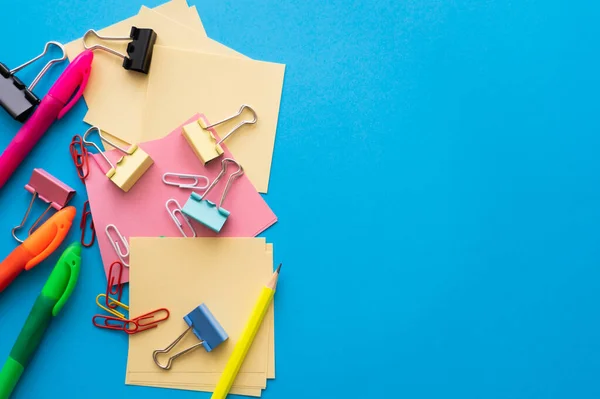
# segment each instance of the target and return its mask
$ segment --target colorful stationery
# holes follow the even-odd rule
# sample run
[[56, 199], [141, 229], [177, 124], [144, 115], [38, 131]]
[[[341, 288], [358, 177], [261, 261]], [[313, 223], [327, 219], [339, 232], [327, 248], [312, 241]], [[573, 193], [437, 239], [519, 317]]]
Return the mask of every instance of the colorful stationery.
[[213, 399], [225, 399], [229, 392], [233, 384], [253, 342], [267, 312], [272, 302], [274, 296], [281, 268], [281, 263], [269, 281], [263, 288], [249, 319], [235, 347], [212, 396]]
[[[93, 125], [101, 126], [105, 132], [132, 143], [146, 141], [165, 136], [172, 127], [180, 123], [182, 119], [172, 124], [164, 131], [162, 136], [143, 140], [141, 134], [144, 102], [146, 95], [148, 76], [141, 74], [132, 74], [124, 70], [119, 59], [110, 54], [98, 53], [94, 62], [96, 70], [89, 83], [90, 89], [85, 92], [84, 97], [89, 109], [83, 121]], [[157, 34], [156, 45], [166, 45], [233, 56], [238, 56], [239, 54], [223, 45], [207, 38], [205, 33], [187, 27], [161, 14], [143, 6], [137, 15], [98, 31], [101, 36], [127, 36], [132, 26], [152, 28]], [[69, 59], [76, 57], [80, 52], [84, 51], [83, 42], [81, 38], [69, 43], [65, 46]], [[126, 43], [115, 43], [113, 48], [121, 52], [125, 51]], [[196, 109], [187, 114], [184, 119], [201, 110]], [[154, 73], [154, 59], [151, 75]]]
[[[10, 69], [5, 65], [0, 62], [0, 105], [8, 112], [11, 117], [20, 122], [24, 122], [31, 114], [40, 101], [38, 97], [32, 92], [39, 81], [51, 66], [56, 63], [64, 60], [67, 58], [64, 47], [58, 42], [51, 41], [46, 44], [43, 52], [34, 58], [15, 68]], [[39, 73], [30, 85], [26, 86], [15, 74], [16, 73], [44, 56], [48, 52], [50, 45], [54, 45], [60, 48], [63, 54], [61, 58], [54, 59], [48, 62], [44, 68]]]
[[[143, 126], [140, 141], [152, 140], [164, 136], [164, 132], [191, 114], [199, 112], [206, 116], [209, 125], [221, 120], [243, 104], [249, 105], [258, 117], [256, 123], [244, 126], [243, 130], [229, 138], [226, 143], [236, 160], [242, 164], [251, 181], [259, 192], [267, 192], [276, 132], [285, 71], [285, 65], [226, 56], [157, 45], [154, 49], [152, 73], [148, 76], [148, 84], [143, 117]], [[223, 138], [233, 129], [238, 121], [234, 120], [216, 127], [217, 134]], [[251, 114], [243, 119], [253, 119]]]
[[[134, 385], [159, 386], [212, 392], [216, 385], [244, 329], [262, 287], [273, 273], [273, 260], [272, 245], [266, 244], [264, 238], [132, 238], [131, 251], [130, 310], [134, 312], [158, 306], [166, 306], [171, 310], [172, 320], [159, 328], [130, 338], [126, 382]], [[169, 372], [158, 369], [151, 356], [153, 351], [170, 342], [186, 328], [186, 324], [180, 319], [201, 302], [205, 303], [230, 337], [213, 352], [195, 351], [174, 362]], [[274, 329], [272, 304], [269, 310], [233, 386], [234, 393], [258, 396], [266, 386], [267, 379], [275, 376], [274, 352]], [[197, 338], [189, 334], [181, 342], [181, 347], [185, 348], [197, 343]], [[160, 273], [164, 273], [165, 264], [169, 265], [169, 282], [155, 277]]]
[[7, 256], [0, 264], [0, 293], [24, 270], [30, 270], [49, 256], [58, 248], [65, 238], [71, 226], [76, 214], [76, 210], [73, 206], [68, 206], [57, 212], [45, 222]]
[[34, 222], [29, 230], [28, 235], [31, 235], [46, 214], [52, 209], [59, 210], [65, 207], [75, 195], [75, 190], [42, 169], [37, 168], [33, 170], [30, 180], [26, 186], [25, 184], [25, 189], [32, 194], [29, 205], [20, 224], [12, 229], [12, 234], [14, 239], [21, 243], [24, 241], [17, 236], [17, 231], [24, 227], [31, 212], [34, 202], [38, 199], [48, 204], [46, 209]]
[[[228, 335], [205, 304], [200, 304], [183, 318], [188, 327], [183, 333], [172, 342], [165, 349], [158, 349], [153, 352], [153, 360], [158, 367], [165, 370], [170, 370], [173, 363], [176, 359], [191, 352], [202, 346], [209, 353], [228, 339]], [[197, 337], [198, 341], [192, 345], [171, 355], [169, 354], [190, 331]], [[170, 355], [165, 363], [161, 363], [160, 357]]]
[[55, 120], [60, 119], [74, 106], [85, 90], [91, 71], [91, 65], [94, 54], [90, 51], [85, 51], [75, 58], [58, 79], [33, 113], [21, 128], [0, 156], [0, 187], [1, 189], [20, 164], [26, 157]]
[[[153, 30], [148, 28], [139, 28], [133, 25], [128, 36], [119, 37], [109, 36], [102, 36], [92, 29], [88, 30], [82, 39], [84, 47], [88, 50], [102, 50], [119, 57], [123, 59], [122, 65], [124, 69], [146, 74], [148, 74], [150, 67], [152, 57], [153, 47], [156, 42], [157, 36]], [[104, 45], [98, 44], [90, 46], [86, 44], [86, 36], [94, 36], [101, 41], [129, 41], [126, 48], [126, 55]]]
[[[154, 164], [129, 192], [125, 193], [108, 180], [96, 162], [90, 162], [89, 175], [85, 181], [95, 228], [99, 232], [103, 232], [109, 224], [115, 225], [126, 241], [133, 237], [181, 237], [181, 232], [165, 209], [165, 202], [169, 199], [176, 199], [179, 204], [185, 204], [190, 196], [190, 190], [163, 183], [163, 178], [166, 173], [180, 173], [206, 176], [212, 182], [219, 174], [222, 168], [220, 162], [213, 162], [203, 165], [189, 146], [182, 134], [182, 126], [173, 130], [166, 138], [138, 144], [154, 160]], [[246, 176], [242, 175], [231, 185], [223, 205], [231, 214], [218, 235], [224, 237], [254, 237], [275, 223], [277, 218]], [[113, 261], [117, 259], [114, 246], [105, 234], [99, 233], [97, 239], [106, 273]], [[199, 237], [216, 236], [215, 232], [203, 225], [192, 220], [191, 222]], [[105, 153], [110, 160], [117, 160], [121, 155], [117, 150]], [[215, 189], [222, 191], [226, 183], [224, 178]], [[225, 151], [224, 157], [232, 158], [226, 144], [223, 147]], [[124, 282], [128, 281], [129, 270], [124, 271]], [[182, 124], [190, 123], [200, 118], [196, 116]], [[100, 162], [104, 161], [99, 155], [93, 155]], [[120, 253], [125, 254], [125, 247]]]
[[81, 259], [81, 247], [80, 243], [74, 243], [63, 252], [36, 301], [11, 351], [8, 359], [0, 372], [0, 399], [8, 399], [40, 343], [46, 330], [53, 319], [62, 309], [73, 292], [79, 276]]
[[[80, 140], [85, 147], [89, 146], [94, 147], [109, 166], [105, 174], [114, 184], [125, 192], [128, 192], [133, 186], [153, 164], [152, 158], [135, 144], [131, 145], [130, 143], [124, 142], [128, 147], [124, 148], [104, 136], [100, 128], [96, 126], [92, 126], [86, 132]], [[88, 140], [89, 135], [95, 131], [102, 139], [123, 154], [115, 163], [111, 162], [101, 150], [96, 143]], [[89, 150], [86, 149], [83, 156], [89, 156]]]

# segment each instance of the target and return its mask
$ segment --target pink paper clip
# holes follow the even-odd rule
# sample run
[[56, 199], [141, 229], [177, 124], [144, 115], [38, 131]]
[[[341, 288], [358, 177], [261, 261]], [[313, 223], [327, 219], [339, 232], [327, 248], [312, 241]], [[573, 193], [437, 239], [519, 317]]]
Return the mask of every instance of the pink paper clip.
[[18, 242], [22, 243], [24, 241], [17, 237], [16, 233], [19, 229], [23, 228], [28, 218], [36, 198], [38, 198], [48, 204], [47, 208], [37, 219], [29, 230], [28, 234], [31, 234], [41, 222], [44, 216], [53, 208], [57, 211], [65, 207], [75, 194], [75, 190], [65, 184], [42, 169], [36, 168], [33, 172], [29, 182], [24, 188], [33, 195], [28, 208], [20, 224], [12, 229], [12, 235]]

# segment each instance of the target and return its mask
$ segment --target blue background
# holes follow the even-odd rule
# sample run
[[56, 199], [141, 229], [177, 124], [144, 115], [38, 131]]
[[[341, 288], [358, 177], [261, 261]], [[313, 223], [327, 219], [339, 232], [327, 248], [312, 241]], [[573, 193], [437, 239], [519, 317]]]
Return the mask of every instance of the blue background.
[[[270, 382], [264, 398], [569, 398], [600, 398], [599, 275], [600, 176], [598, 98], [600, 83], [598, 47], [600, 7], [597, 2], [537, 1], [395, 0], [357, 1], [201, 0], [196, 3], [209, 36], [251, 57], [287, 64], [270, 191], [266, 198], [281, 220], [264, 235], [275, 244], [276, 259], [285, 262], [276, 306], [277, 380]], [[50, 329], [13, 398], [85, 397], [209, 398], [209, 394], [124, 386], [127, 336], [93, 328], [90, 319], [97, 311], [93, 298], [106, 286], [97, 247], [85, 252], [83, 273], [73, 298]], [[38, 53], [48, 39], [66, 42], [81, 36], [88, 28], [106, 26], [136, 13], [142, 1], [19, 1], [0, 0], [0, 61], [14, 66]], [[15, 246], [9, 229], [18, 223], [30, 198], [23, 188], [35, 166], [45, 168], [79, 190], [75, 203], [79, 209], [86, 196], [72, 166], [67, 148], [72, 134], [84, 132], [85, 103], [81, 102], [65, 119], [56, 124], [0, 194], [0, 253], [6, 254]], [[6, 357], [57, 256], [23, 276], [0, 295], [0, 358]], [[19, 125], [0, 112], [0, 148], [8, 143]], [[62, 67], [38, 87], [43, 94]], [[69, 239], [79, 239], [79, 228], [74, 228]]]

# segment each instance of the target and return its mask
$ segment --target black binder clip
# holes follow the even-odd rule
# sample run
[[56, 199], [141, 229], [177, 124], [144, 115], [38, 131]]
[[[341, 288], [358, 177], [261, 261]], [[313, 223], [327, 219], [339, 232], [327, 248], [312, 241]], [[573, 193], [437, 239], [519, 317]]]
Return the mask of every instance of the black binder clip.
[[[51, 41], [46, 44], [43, 52], [38, 56], [15, 68], [10, 69], [5, 65], [0, 62], [0, 105], [16, 120], [24, 123], [41, 100], [33, 93], [33, 90], [43, 76], [54, 63], [64, 61], [67, 57], [64, 47], [59, 43]], [[62, 57], [50, 60], [35, 78], [31, 84], [27, 86], [14, 74], [41, 58], [48, 52], [50, 45], [54, 45], [59, 47], [63, 53]]]
[[[123, 66], [125, 69], [148, 74], [150, 66], [153, 50], [157, 37], [156, 33], [152, 29], [146, 28], [138, 28], [134, 26], [131, 30], [129, 37], [111, 37], [101, 36], [93, 29], [87, 31], [83, 38], [83, 44], [85, 49], [92, 50], [100, 49], [123, 58]], [[123, 40], [132, 40], [127, 46], [127, 56], [115, 50], [105, 46], [97, 44], [89, 47], [86, 44], [86, 37], [90, 34], [92, 34], [101, 40], [111, 41], [112, 40], [118, 41]]]

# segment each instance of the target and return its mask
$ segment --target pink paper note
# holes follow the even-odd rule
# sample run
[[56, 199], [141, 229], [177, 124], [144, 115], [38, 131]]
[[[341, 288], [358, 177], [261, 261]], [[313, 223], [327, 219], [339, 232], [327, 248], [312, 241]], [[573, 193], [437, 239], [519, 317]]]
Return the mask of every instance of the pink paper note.
[[[234, 158], [224, 144], [224, 155], [204, 166], [194, 153], [182, 134], [182, 127], [204, 116], [196, 115], [162, 139], [142, 143], [138, 146], [149, 154], [155, 163], [150, 168], [126, 194], [103, 174], [109, 167], [100, 155], [94, 155], [95, 162], [90, 162], [89, 175], [85, 182], [88, 194], [94, 224], [105, 271], [108, 276], [110, 264], [119, 259], [105, 232], [107, 225], [114, 224], [127, 240], [131, 237], [180, 237], [181, 233], [171, 218], [165, 207], [166, 201], [172, 198], [176, 199], [182, 207], [191, 195], [192, 190], [164, 184], [162, 180], [164, 173], [176, 173], [206, 175], [212, 182], [221, 170], [223, 157]], [[245, 174], [233, 182], [223, 205], [231, 214], [218, 236], [222, 237], [254, 237], [275, 223], [277, 218]], [[230, 165], [224, 178], [213, 189], [206, 198], [218, 204], [229, 175], [237, 169]], [[199, 237], [217, 236], [213, 231], [191, 219], [191, 222]], [[123, 154], [116, 150], [105, 153], [114, 164]], [[123, 282], [129, 282], [129, 271], [126, 267]], [[196, 190], [201, 195], [205, 190]]]

